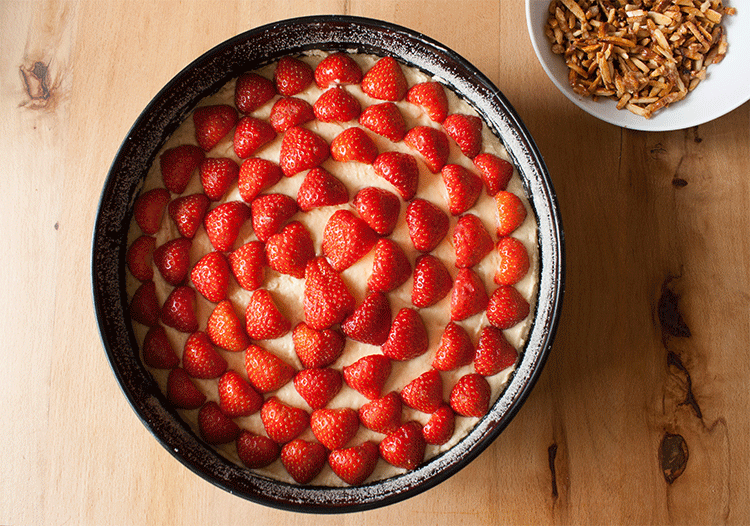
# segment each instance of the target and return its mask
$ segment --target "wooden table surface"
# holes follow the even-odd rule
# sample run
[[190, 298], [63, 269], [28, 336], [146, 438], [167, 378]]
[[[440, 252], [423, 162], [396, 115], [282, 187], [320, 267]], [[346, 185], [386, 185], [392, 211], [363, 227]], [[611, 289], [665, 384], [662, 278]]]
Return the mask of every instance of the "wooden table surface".
[[[365, 513], [328, 517], [329, 524], [750, 524], [750, 237], [750, 103], [700, 127], [667, 133], [632, 132], [596, 120], [575, 107], [549, 82], [532, 51], [521, 0], [407, 1], [392, 0], [250, 1], [6, 1], [0, 2], [0, 163], [0, 199], [6, 248], [0, 257], [1, 418], [0, 441], [0, 524], [222, 524], [315, 525], [318, 517], [275, 510], [239, 499], [195, 476], [158, 444], [129, 407], [112, 374], [99, 337], [90, 291], [90, 248], [97, 203], [110, 163], [133, 121], [161, 87], [194, 58], [233, 35], [268, 22], [308, 14], [349, 14], [383, 19], [426, 34], [462, 54], [499, 86], [523, 118], [546, 160], [560, 201], [567, 243], [567, 281], [563, 314], [551, 357], [532, 395], [509, 427], [479, 458], [446, 482], [405, 502]], [[23, 82], [37, 74], [45, 83]]]

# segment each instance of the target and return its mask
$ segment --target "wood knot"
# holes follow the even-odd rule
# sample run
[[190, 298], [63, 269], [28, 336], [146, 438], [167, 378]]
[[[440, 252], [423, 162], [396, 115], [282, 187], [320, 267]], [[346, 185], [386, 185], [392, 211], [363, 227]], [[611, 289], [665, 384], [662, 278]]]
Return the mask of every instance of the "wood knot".
[[45, 101], [50, 98], [51, 94], [49, 86], [49, 73], [48, 66], [41, 61], [37, 61], [30, 66], [21, 65], [20, 70], [25, 86], [25, 90], [32, 101]]
[[673, 278], [669, 276], [663, 283], [660, 297], [658, 303], [658, 316], [664, 341], [668, 336], [682, 338], [690, 338], [691, 332], [679, 311], [679, 296], [670, 288], [670, 284]]
[[659, 452], [659, 462], [666, 482], [671, 485], [684, 472], [686, 468], [689, 456], [689, 452], [686, 441], [681, 435], [665, 432], [660, 445]]

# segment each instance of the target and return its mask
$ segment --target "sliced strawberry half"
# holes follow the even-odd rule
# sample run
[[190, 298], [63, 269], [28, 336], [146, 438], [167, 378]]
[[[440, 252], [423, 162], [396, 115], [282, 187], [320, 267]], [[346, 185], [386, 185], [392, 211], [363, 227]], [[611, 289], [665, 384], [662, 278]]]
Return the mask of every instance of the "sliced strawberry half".
[[446, 326], [441, 337], [440, 343], [433, 358], [432, 365], [435, 369], [443, 371], [449, 371], [470, 364], [474, 358], [475, 350], [470, 337], [466, 330], [461, 326], [453, 322], [449, 322]]
[[505, 237], [509, 235], [519, 227], [525, 220], [527, 213], [525, 206], [519, 197], [512, 192], [504, 191], [499, 191], [495, 196], [498, 214], [497, 219], [497, 237]]
[[391, 325], [391, 310], [390, 303], [386, 295], [380, 292], [372, 291], [365, 298], [360, 306], [342, 322], [341, 328], [347, 336], [354, 340], [373, 345], [383, 345], [387, 339]]
[[371, 400], [360, 407], [358, 414], [362, 425], [371, 430], [380, 433], [387, 434], [401, 426], [402, 418], [402, 401], [400, 395], [395, 391], [391, 391], [383, 397]]
[[302, 99], [294, 97], [282, 97], [274, 103], [270, 112], [269, 121], [276, 132], [281, 133], [292, 127], [301, 125], [315, 119], [315, 114], [312, 106], [306, 101]]
[[280, 164], [285, 176], [290, 177], [302, 171], [316, 167], [323, 163], [330, 156], [330, 149], [328, 144], [323, 138], [306, 128], [299, 126], [294, 126], [286, 131], [282, 140], [280, 155]]
[[358, 100], [354, 96], [344, 89], [340, 87], [334, 87], [324, 92], [313, 105], [314, 114], [320, 122], [336, 122], [343, 123], [355, 120], [360, 116], [361, 110], [361, 106]]
[[429, 252], [436, 248], [447, 234], [449, 227], [449, 219], [446, 213], [434, 204], [421, 198], [417, 198], [410, 202], [406, 210], [406, 221], [410, 237], [415, 249], [421, 252]]
[[126, 265], [133, 277], [142, 282], [146, 282], [152, 280], [153, 276], [153, 254], [156, 241], [154, 237], [147, 235], [142, 235], [135, 239], [128, 249], [126, 256]]
[[374, 400], [380, 398], [384, 386], [391, 373], [392, 367], [390, 359], [382, 354], [374, 354], [364, 356], [353, 363], [343, 368], [343, 373], [344, 379], [347, 385], [369, 399]]
[[240, 435], [241, 430], [234, 421], [223, 413], [216, 402], [212, 401], [207, 401], [201, 408], [198, 415], [198, 427], [203, 440], [210, 444], [224, 444], [234, 441]]
[[272, 99], [276, 94], [276, 88], [272, 81], [253, 72], [248, 72], [239, 76], [236, 82], [234, 99], [235, 105], [242, 113], [250, 113], [260, 108]]
[[208, 318], [206, 331], [209, 337], [214, 344], [226, 350], [233, 352], [239, 352], [245, 349], [251, 343], [244, 329], [244, 325], [236, 313], [232, 304], [229, 300], [222, 300], [214, 309]]
[[199, 331], [190, 335], [186, 340], [182, 357], [183, 367], [186, 373], [194, 378], [205, 379], [218, 378], [226, 371], [228, 366], [227, 362], [222, 355], [218, 352], [205, 332]]
[[404, 138], [404, 143], [415, 151], [419, 153], [430, 171], [435, 174], [439, 172], [446, 163], [449, 155], [449, 140], [447, 135], [441, 130], [428, 126], [416, 126], [407, 132]]
[[306, 212], [319, 207], [339, 205], [348, 202], [349, 198], [348, 191], [345, 185], [337, 178], [321, 167], [317, 167], [308, 171], [298, 191], [297, 198], [297, 203], [300, 210]]
[[454, 250], [455, 248], [455, 266], [459, 268], [469, 268], [476, 265], [493, 250], [494, 244], [490, 235], [480, 218], [472, 214], [467, 214], [460, 217], [457, 222], [452, 235]]
[[154, 282], [150, 280], [142, 283], [136, 290], [131, 300], [129, 311], [131, 319], [136, 322], [150, 327], [158, 324], [161, 308], [156, 293], [156, 286]]
[[466, 319], [482, 312], [487, 308], [489, 298], [483, 283], [480, 277], [475, 272], [468, 268], [463, 268], [458, 271], [455, 279], [451, 297], [451, 320], [458, 321]]
[[407, 130], [406, 121], [397, 106], [391, 102], [386, 102], [378, 104], [372, 105], [364, 110], [359, 117], [359, 123], [363, 126], [371, 131], [388, 139], [393, 142], [398, 142], [402, 140], [406, 134]]
[[266, 258], [270, 268], [280, 273], [290, 275], [300, 279], [305, 277], [305, 269], [307, 265], [315, 256], [315, 251], [312, 238], [308, 230], [299, 221], [293, 221], [288, 224], [277, 234], [272, 235], [267, 241], [265, 247]]
[[210, 200], [205, 194], [199, 193], [178, 197], [171, 201], [168, 206], [168, 212], [170, 217], [176, 226], [181, 236], [188, 239], [192, 239], [203, 222], [206, 212], [210, 204]]
[[476, 203], [482, 191], [483, 183], [480, 177], [470, 171], [461, 165], [453, 164], [447, 164], [441, 170], [442, 178], [446, 188], [450, 213], [455, 216], [461, 215], [469, 209]]
[[174, 286], [178, 285], [184, 282], [190, 270], [190, 249], [193, 242], [189, 239], [179, 237], [168, 241], [156, 248], [153, 253], [153, 262], [159, 272], [166, 282]]
[[173, 348], [164, 328], [160, 324], [149, 329], [145, 335], [142, 348], [143, 352], [143, 361], [148, 366], [157, 369], [173, 369], [179, 365], [179, 358]]
[[260, 346], [254, 344], [250, 344], [245, 351], [245, 366], [248, 376], [248, 380], [255, 389], [261, 393], [267, 393], [275, 391], [287, 384], [294, 377], [295, 371], [293, 367], [276, 355]]
[[391, 57], [383, 57], [378, 60], [368, 71], [362, 79], [361, 86], [364, 93], [374, 98], [393, 102], [402, 100], [407, 92], [407, 82], [402, 69], [397, 61]]
[[412, 470], [422, 463], [424, 459], [426, 448], [426, 443], [422, 431], [422, 425], [415, 421], [410, 421], [388, 434], [381, 442], [379, 446], [380, 455], [387, 462], [396, 467]]
[[495, 196], [500, 190], [506, 190], [508, 184], [513, 174], [513, 165], [509, 162], [491, 153], [480, 153], [472, 160], [479, 173], [485, 185], [488, 195]]
[[264, 242], [258, 241], [251, 241], [238, 248], [229, 254], [228, 259], [231, 270], [238, 283], [243, 289], [250, 290], [255, 290], [262, 286], [264, 281], [266, 261]]
[[412, 269], [411, 264], [402, 248], [396, 242], [389, 238], [382, 238], [375, 244], [372, 273], [368, 279], [367, 283], [369, 290], [385, 293], [393, 290], [406, 282], [411, 275]]
[[226, 256], [223, 253], [214, 251], [202, 256], [195, 264], [190, 272], [191, 280], [198, 291], [209, 301], [216, 303], [226, 298], [229, 286], [231, 273], [230, 266]]
[[432, 413], [438, 409], [443, 403], [443, 383], [441, 375], [439, 371], [434, 369], [430, 369], [405, 385], [400, 394], [402, 401], [408, 406], [419, 411], [426, 413]]
[[319, 441], [330, 450], [334, 450], [345, 447], [355, 435], [359, 427], [359, 420], [357, 412], [353, 409], [347, 407], [345, 408], [327, 408], [317, 409], [311, 413], [310, 426], [317, 440]]
[[361, 84], [363, 73], [361, 68], [354, 59], [345, 53], [337, 52], [329, 55], [322, 60], [314, 70], [314, 75], [315, 81], [319, 88], [325, 89], [334, 84]]
[[411, 297], [412, 303], [415, 307], [423, 308], [431, 306], [437, 303], [441, 300], [450, 292], [452, 285], [452, 279], [447, 269], [440, 259], [431, 254], [423, 254], [417, 258], [415, 265]]
[[418, 186], [419, 176], [419, 168], [416, 160], [411, 154], [393, 151], [388, 151], [380, 154], [373, 163], [375, 173], [390, 183], [405, 201], [411, 200], [416, 194]]
[[449, 137], [454, 140], [459, 147], [462, 153], [468, 158], [472, 159], [480, 152], [482, 145], [482, 121], [478, 116], [462, 114], [451, 114], [443, 121], [443, 127]]
[[241, 198], [247, 203], [252, 203], [256, 197], [264, 190], [270, 188], [282, 179], [283, 173], [279, 165], [269, 160], [255, 157], [251, 157], [243, 161], [240, 167], [238, 177], [238, 188]]
[[496, 247], [499, 259], [494, 276], [495, 283], [499, 285], [513, 285], [519, 282], [528, 272], [530, 265], [529, 255], [523, 243], [518, 239], [511, 237], [504, 237], [499, 240]]
[[244, 429], [236, 441], [237, 454], [244, 465], [249, 468], [254, 469], [265, 467], [269, 465], [279, 458], [281, 448], [275, 441], [264, 435], [257, 435]]
[[258, 151], [265, 145], [272, 141], [276, 136], [276, 132], [269, 122], [267, 121], [246, 115], [239, 120], [236, 126], [233, 139], [234, 151], [239, 158], [244, 159], [249, 157]]
[[225, 194], [231, 185], [237, 181], [239, 172], [239, 167], [235, 161], [226, 157], [220, 157], [218, 158], [207, 158], [203, 160], [199, 166], [199, 176], [206, 196], [213, 201], [219, 201]]
[[159, 162], [164, 186], [171, 192], [175, 194], [180, 194], [185, 190], [194, 170], [198, 167], [205, 157], [205, 153], [200, 147], [189, 144], [174, 147], [166, 150], [161, 154]]
[[251, 339], [257, 340], [274, 339], [279, 338], [286, 334], [291, 329], [291, 325], [289, 321], [279, 309], [274, 301], [270, 291], [263, 289], [258, 289], [252, 293], [247, 305], [245, 313], [246, 325], [246, 332]]
[[298, 206], [295, 200], [291, 197], [284, 194], [269, 194], [267, 195], [261, 195], [254, 199], [251, 204], [251, 217], [253, 229], [258, 239], [264, 242], [268, 240], [271, 236], [279, 232], [284, 225], [298, 210]]
[[331, 329], [314, 330], [301, 321], [294, 329], [292, 334], [294, 349], [304, 368], [321, 368], [326, 367], [332, 364], [342, 355], [345, 342], [344, 336], [339, 331]]
[[193, 120], [195, 128], [195, 137], [198, 144], [206, 153], [219, 143], [232, 129], [238, 121], [238, 116], [237, 111], [234, 107], [224, 104], [203, 106], [196, 109], [193, 114]]
[[366, 441], [361, 444], [346, 448], [338, 449], [330, 452], [328, 458], [328, 462], [334, 472], [341, 480], [350, 485], [358, 485], [363, 483], [373, 472], [377, 464], [379, 456], [378, 445], [372, 441]]
[[244, 203], [240, 201], [230, 201], [219, 205], [207, 213], [204, 218], [204, 224], [207, 234], [212, 245], [217, 251], [223, 252], [227, 252], [231, 250], [239, 234], [240, 230], [244, 224], [250, 217], [250, 208]]
[[303, 307], [306, 324], [316, 330], [328, 328], [343, 321], [345, 317], [353, 311], [355, 306], [355, 301], [347, 286], [333, 267], [322, 257], [316, 257], [307, 263], [305, 271], [305, 277]]
[[234, 418], [248, 416], [259, 411], [263, 404], [263, 398], [240, 374], [233, 370], [229, 370], [222, 375], [218, 383], [219, 402], [219, 406], [222, 412], [230, 418]]
[[309, 413], [304, 409], [288, 405], [282, 402], [277, 397], [272, 396], [265, 401], [261, 409], [261, 419], [267, 434], [271, 439], [280, 444], [289, 442], [293, 440], [303, 432], [309, 426]]
[[313, 480], [320, 472], [324, 466], [327, 458], [327, 452], [325, 447], [321, 443], [300, 439], [294, 439], [282, 447], [280, 457], [282, 463], [287, 471], [298, 484], [307, 484]]
[[448, 442], [453, 435], [455, 430], [455, 413], [448, 404], [444, 404], [435, 411], [430, 417], [428, 421], [422, 428], [423, 435], [427, 444], [434, 445], [442, 445]]
[[403, 361], [409, 360], [420, 356], [426, 352], [428, 348], [428, 334], [423, 319], [417, 311], [411, 308], [403, 307], [396, 315], [391, 326], [388, 338], [382, 347], [382, 351], [384, 355], [394, 360]]
[[514, 326], [526, 318], [529, 314], [530, 310], [530, 306], [528, 302], [514, 286], [504, 285], [497, 288], [492, 295], [487, 306], [487, 316], [491, 324], [500, 329], [505, 330]]
[[193, 288], [186, 286], [180, 286], [173, 289], [162, 306], [160, 319], [162, 323], [181, 332], [188, 333], [192, 333], [198, 330], [198, 322], [196, 314], [196, 293]]
[[167, 379], [166, 393], [168, 401], [177, 408], [190, 410], [200, 408], [206, 401], [206, 396], [199, 390], [185, 371], [178, 367], [171, 370]]
[[354, 197], [353, 204], [361, 218], [378, 234], [382, 236], [391, 234], [395, 228], [398, 220], [400, 209], [400, 202], [397, 196], [387, 190], [375, 187], [367, 187], [360, 190]]
[[375, 143], [365, 131], [358, 127], [350, 127], [338, 134], [331, 142], [331, 157], [335, 160], [341, 162], [356, 162], [366, 164], [373, 164], [378, 155], [378, 149]]
[[273, 76], [276, 89], [281, 95], [290, 96], [295, 95], [305, 90], [313, 82], [313, 70], [308, 64], [294, 57], [289, 56], [285, 56], [278, 60]]
[[166, 188], [154, 188], [139, 195], [134, 204], [133, 212], [135, 220], [143, 233], [149, 235], [154, 235], [159, 229], [164, 211], [171, 199], [171, 195]]
[[489, 326], [482, 329], [474, 360], [474, 365], [475, 371], [483, 376], [492, 376], [509, 367], [515, 364], [518, 356], [518, 352], [507, 340], [501, 330], [493, 326]]
[[461, 377], [452, 388], [449, 399], [450, 406], [457, 414], [468, 417], [482, 417], [488, 412], [491, 393], [491, 389], [486, 379], [478, 373], [470, 373]]
[[406, 100], [409, 102], [423, 107], [431, 120], [438, 123], [442, 123], [445, 119], [448, 113], [448, 100], [444, 89], [442, 85], [436, 82], [425, 82], [414, 85], [407, 91]]
[[359, 218], [347, 209], [339, 209], [331, 215], [324, 229], [322, 241], [322, 252], [329, 260], [336, 271], [343, 271], [358, 261], [372, 249], [378, 240], [378, 236], [363, 219]]

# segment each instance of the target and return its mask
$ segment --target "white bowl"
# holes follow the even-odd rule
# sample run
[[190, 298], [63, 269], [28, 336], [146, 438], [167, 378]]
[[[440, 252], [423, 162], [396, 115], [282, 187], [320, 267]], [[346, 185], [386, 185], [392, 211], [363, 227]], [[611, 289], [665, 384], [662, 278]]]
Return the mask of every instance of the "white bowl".
[[728, 49], [724, 61], [707, 67], [707, 78], [683, 99], [657, 112], [649, 120], [625, 109], [618, 110], [614, 99], [600, 98], [597, 102], [590, 97], [583, 97], [575, 93], [568, 82], [568, 69], [561, 56], [554, 54], [544, 31], [550, 0], [526, 0], [526, 15], [529, 34], [538, 59], [549, 77], [562, 93], [576, 105], [593, 116], [612, 124], [630, 129], [648, 131], [665, 131], [682, 129], [699, 125], [724, 115], [750, 99], [750, 10], [750, 2], [743, 0], [726, 0], [724, 4], [737, 8], [737, 15], [723, 17], [723, 23], [727, 34]]

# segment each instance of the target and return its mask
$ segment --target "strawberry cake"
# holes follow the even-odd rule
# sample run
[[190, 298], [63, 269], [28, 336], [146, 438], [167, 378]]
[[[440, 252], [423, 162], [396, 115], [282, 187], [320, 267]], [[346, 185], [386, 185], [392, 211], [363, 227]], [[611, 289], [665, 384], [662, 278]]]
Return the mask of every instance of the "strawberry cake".
[[539, 266], [536, 221], [520, 180], [502, 144], [469, 104], [431, 77], [392, 58], [358, 54], [313, 52], [285, 57], [257, 71], [244, 73], [201, 101], [160, 150], [136, 200], [128, 239], [127, 282], [132, 324], [143, 362], [170, 402], [201, 439], [231, 461], [263, 476], [295, 484], [327, 486], [359, 485], [405, 473], [456, 445], [482, 418], [507, 385], [522, 353], [535, 311]]

